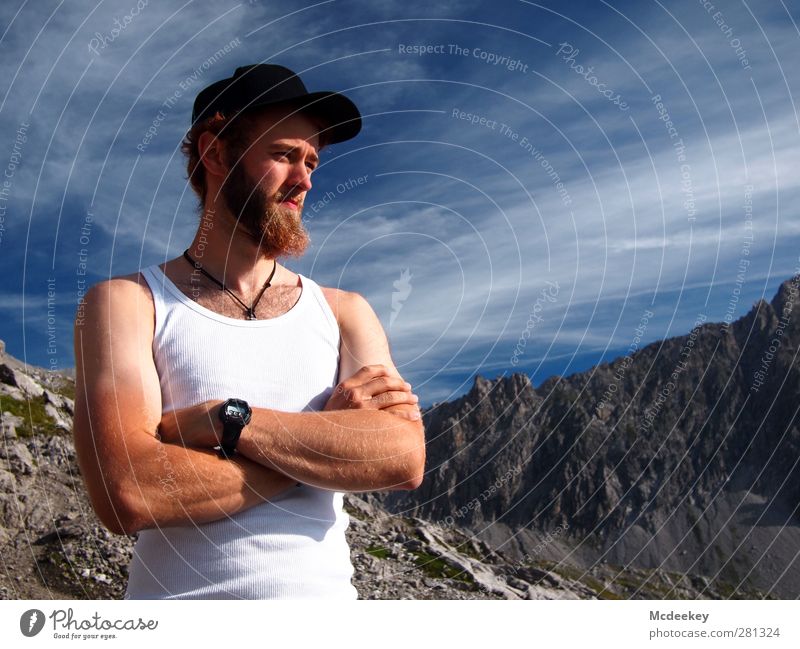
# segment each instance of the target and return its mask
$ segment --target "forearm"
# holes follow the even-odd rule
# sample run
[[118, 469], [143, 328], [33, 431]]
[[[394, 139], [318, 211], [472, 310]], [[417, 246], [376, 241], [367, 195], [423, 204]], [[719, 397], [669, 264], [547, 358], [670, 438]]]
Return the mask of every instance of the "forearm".
[[158, 470], [163, 471], [169, 461], [172, 471], [165, 472], [163, 477], [148, 483], [148, 511], [144, 512], [146, 526], [189, 525], [217, 520], [262, 503], [288, 488], [294, 486], [296, 481], [242, 457], [231, 460], [220, 458], [217, 452], [210, 450], [185, 448], [166, 444], [161, 444], [164, 454]]
[[114, 532], [130, 534], [142, 529], [175, 526], [190, 526], [222, 519], [264, 502], [295, 484], [293, 480], [243, 457], [228, 460], [220, 458], [214, 450], [187, 448], [154, 441], [152, 453], [139, 455], [127, 474], [105, 484], [108, 495], [105, 505], [104, 523]]
[[322, 488], [343, 491], [366, 491], [408, 489], [416, 488], [423, 477], [425, 451], [422, 421], [413, 421], [379, 410], [342, 410], [290, 413], [267, 409], [254, 409], [252, 420], [242, 433], [238, 447], [239, 452], [248, 458], [303, 483]]

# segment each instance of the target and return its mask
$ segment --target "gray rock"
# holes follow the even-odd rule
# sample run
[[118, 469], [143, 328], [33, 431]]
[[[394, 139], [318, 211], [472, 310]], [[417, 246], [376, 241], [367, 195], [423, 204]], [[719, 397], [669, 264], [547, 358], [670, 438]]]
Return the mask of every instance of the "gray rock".
[[5, 363], [0, 365], [0, 382], [19, 388], [29, 397], [41, 397], [44, 393], [44, 388], [34, 380], [23, 372], [15, 369]]
[[72, 427], [71, 421], [62, 414], [62, 411], [57, 408], [51, 403], [46, 403], [44, 408], [47, 415], [54, 420], [56, 426], [65, 431], [70, 431]]
[[7, 494], [12, 493], [15, 488], [16, 480], [14, 474], [8, 471], [0, 469], [0, 493]]
[[34, 460], [29, 450], [26, 445], [20, 442], [0, 444], [0, 459], [4, 459], [10, 471], [17, 475], [27, 476], [32, 474], [34, 469]]
[[[0, 454], [0, 553], [7, 565], [19, 566], [14, 576], [0, 572], [0, 598], [7, 596], [20, 599], [75, 598], [122, 598], [132, 551], [132, 538], [110, 534], [95, 518], [80, 479], [72, 438], [66, 435], [35, 435], [22, 441], [16, 438], [16, 426], [25, 420], [4, 414]], [[496, 537], [479, 540], [456, 524], [442, 525], [417, 517], [425, 508], [410, 505], [395, 515], [387, 511], [381, 499], [372, 494], [345, 494], [345, 502], [352, 519], [347, 532], [355, 572], [352, 579], [362, 599], [593, 599], [607, 583], [613, 585], [623, 570], [619, 564], [587, 568], [541, 561], [524, 569], [505, 557], [507, 550]], [[501, 426], [491, 427], [492, 416], [476, 411], [477, 419], [472, 423], [446, 403], [440, 407], [452, 413], [450, 434], [459, 448], [475, 437], [475, 431], [486, 431], [473, 450], [490, 449], [494, 442], [511, 443], [512, 468], [529, 455], [528, 445], [537, 446], [538, 425], [525, 424], [542, 400], [523, 375], [514, 375], [508, 383], [477, 381], [475, 392], [491, 407], [503, 410], [509, 399], [516, 399], [521, 409]], [[527, 487], [525, 471], [507, 474], [504, 466], [493, 468], [483, 485], [479, 476], [461, 482], [461, 455], [453, 453], [445, 457], [450, 463], [446, 472], [431, 481], [440, 522], [455, 514], [455, 506], [478, 496], [486, 486], [500, 480], [497, 492], [481, 503], [485, 514], [496, 521], [500, 511], [524, 513], [529, 524], [531, 508], [525, 502], [514, 508], [506, 495]], [[538, 545], [545, 540], [546, 552], [561, 557], [571, 548], [557, 548], [567, 538], [554, 527], [595, 491], [607, 502], [615, 502], [629, 485], [624, 475], [603, 473], [602, 463], [583, 480], [576, 480], [575, 495], [557, 500], [548, 523], [518, 547], [519, 554], [545, 558]], [[45, 371], [36, 373], [6, 355], [1, 362], [15, 383], [25, 384], [31, 373], [40, 377], [45, 408], [54, 419], [69, 423], [75, 404], [53, 390], [60, 390], [64, 380]], [[713, 581], [693, 581], [687, 577], [673, 593], [680, 598], [722, 598]], [[0, 382], [0, 393], [27, 399], [37, 391]], [[658, 582], [663, 588], [639, 595], [659, 598], [672, 583], [667, 575]], [[437, 558], [434, 566], [418, 566], [421, 552]], [[625, 572], [633, 583], [643, 583], [650, 574]], [[606, 595], [628, 596], [622, 589], [608, 589]], [[441, 562], [450, 568], [445, 574], [459, 573], [455, 578], [440, 574]], [[367, 553], [368, 548], [384, 549], [376, 557]], [[506, 431], [527, 431], [510, 439]], [[439, 414], [429, 412], [426, 427]], [[570, 470], [565, 475], [569, 479], [579, 474]], [[540, 461], [554, 462], [552, 454]], [[558, 443], [572, 443], [561, 436]], [[406, 499], [409, 492], [395, 492]], [[699, 503], [705, 500], [697, 489]]]
[[45, 388], [44, 393], [45, 402], [64, 412], [70, 416], [74, 415], [74, 401], [66, 396], [53, 392]]
[[0, 364], [0, 382], [9, 385], [16, 386], [16, 379], [14, 371], [12, 368], [5, 364]]
[[24, 420], [20, 417], [12, 415], [10, 412], [3, 412], [0, 421], [0, 443], [4, 444], [17, 439], [16, 428], [22, 424]]
[[25, 394], [17, 387], [4, 383], [0, 382], [0, 394], [8, 397], [11, 399], [19, 401], [25, 400]]
[[76, 461], [76, 455], [73, 442], [69, 437], [57, 435], [52, 435], [42, 439], [38, 439], [35, 443], [34, 454], [38, 455], [57, 466], [74, 469], [74, 465]]
[[518, 590], [507, 585], [500, 576], [481, 563], [459, 554], [438, 540], [422, 526], [417, 531], [423, 538], [426, 544], [426, 552], [443, 560], [449, 565], [473, 580], [479, 587], [487, 592], [495, 593], [507, 599], [519, 599], [525, 595]]

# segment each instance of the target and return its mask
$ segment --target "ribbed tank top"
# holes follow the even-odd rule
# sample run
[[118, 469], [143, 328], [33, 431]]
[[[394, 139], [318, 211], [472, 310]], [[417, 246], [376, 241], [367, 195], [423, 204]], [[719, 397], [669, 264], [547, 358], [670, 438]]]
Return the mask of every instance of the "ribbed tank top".
[[[357, 592], [350, 582], [353, 572], [345, 531], [350, 521], [343, 509], [343, 493], [301, 485], [290, 488], [269, 501], [212, 523], [142, 530], [134, 547], [126, 599], [244, 599], [357, 598]], [[243, 398], [252, 406], [294, 412], [321, 410], [338, 382], [339, 326], [318, 284], [300, 274], [302, 289], [299, 299], [289, 311], [272, 319], [248, 321], [224, 317], [192, 301], [155, 265], [141, 270], [153, 295], [155, 314], [154, 357], [159, 376], [164, 413], [212, 399]]]

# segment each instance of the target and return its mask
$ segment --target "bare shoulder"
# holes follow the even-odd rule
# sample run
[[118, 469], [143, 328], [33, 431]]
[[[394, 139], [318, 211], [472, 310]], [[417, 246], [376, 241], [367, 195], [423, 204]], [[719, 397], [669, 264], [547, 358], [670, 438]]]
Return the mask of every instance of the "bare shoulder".
[[98, 282], [92, 286], [86, 294], [86, 302], [95, 302], [99, 300], [111, 298], [116, 300], [121, 298], [130, 300], [136, 303], [147, 302], [152, 306], [153, 302], [149, 287], [141, 273], [134, 273], [126, 275], [119, 276]]
[[374, 315], [374, 312], [366, 299], [359, 293], [331, 287], [324, 287], [320, 286], [321, 290], [333, 312], [341, 329], [346, 329], [350, 323], [365, 316]]
[[95, 327], [102, 327], [107, 324], [128, 324], [139, 323], [149, 326], [154, 321], [154, 306], [151, 292], [141, 272], [115, 277], [94, 284], [87, 292], [79, 306], [76, 316], [76, 326], [91, 324]]

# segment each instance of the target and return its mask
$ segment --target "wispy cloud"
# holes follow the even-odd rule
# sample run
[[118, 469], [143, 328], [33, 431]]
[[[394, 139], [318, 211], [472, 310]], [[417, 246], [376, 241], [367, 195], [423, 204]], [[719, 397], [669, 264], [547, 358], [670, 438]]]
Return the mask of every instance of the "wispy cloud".
[[[698, 306], [721, 318], [746, 235], [745, 194], [752, 200], [752, 252], [747, 277], [749, 297], [768, 291], [795, 264], [800, 230], [793, 210], [799, 193], [800, 129], [791, 90], [797, 86], [797, 30], [781, 8], [757, 7], [723, 7], [753, 65], [745, 71], [729, 41], [699, 5], [598, 4], [591, 9], [518, 3], [498, 13], [492, 3], [338, 2], [295, 3], [150, 3], [95, 54], [89, 48], [94, 38], [110, 35], [127, 10], [68, 2], [45, 11], [32, 5], [0, 7], [0, 23], [8, 28], [0, 45], [7, 72], [0, 84], [1, 165], [8, 163], [19, 124], [29, 118], [31, 125], [12, 179], [0, 244], [0, 269], [26, 292], [25, 323], [39, 336], [34, 307], [54, 263], [63, 288], [75, 283], [76, 252], [88, 247], [92, 281], [177, 255], [197, 225], [179, 147], [197, 90], [240, 65], [268, 59], [301, 71], [309, 88], [344, 89], [366, 114], [362, 136], [326, 151], [307, 205], [333, 191], [334, 199], [306, 214], [314, 245], [304, 259], [287, 264], [325, 284], [355, 290], [367, 296], [387, 328], [398, 365], [431, 395], [448, 395], [469, 383], [470, 368], [509, 369], [508, 359], [544, 281], [558, 281], [560, 293], [533, 334], [520, 371], [561, 371], [578, 347], [587, 354], [625, 347], [629, 330], [647, 303], [659, 306], [659, 324], [648, 331], [652, 336], [675, 335], [690, 327]], [[623, 112], [598, 91], [577, 64], [625, 98], [630, 108]], [[59, 302], [59, 325], [69, 339], [72, 299]], [[658, 93], [677, 134], [673, 137], [651, 98]], [[406, 271], [411, 285], [399, 310], [397, 281]], [[571, 63], [556, 53], [562, 41], [581, 51]], [[427, 54], [401, 53], [399, 45], [442, 46]], [[81, 245], [81, 230], [90, 207], [94, 218], [88, 244]], [[501, 57], [527, 65], [526, 72], [491, 63]], [[339, 193], [337, 185], [361, 176], [368, 181]], [[0, 300], [0, 313], [19, 314], [10, 300]]]

